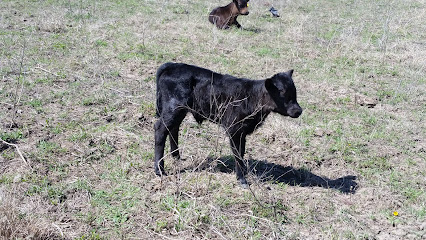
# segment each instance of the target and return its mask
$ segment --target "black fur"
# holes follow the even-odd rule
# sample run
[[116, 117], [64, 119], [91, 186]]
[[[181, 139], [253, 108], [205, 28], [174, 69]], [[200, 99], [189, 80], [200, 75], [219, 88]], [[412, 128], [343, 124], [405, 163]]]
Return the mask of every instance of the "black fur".
[[265, 80], [252, 80], [219, 74], [207, 69], [181, 63], [165, 63], [157, 70], [157, 114], [159, 118], [155, 124], [155, 173], [160, 176], [165, 174], [163, 157], [166, 138], [169, 134], [172, 157], [180, 158], [178, 147], [178, 135], [179, 127], [188, 112], [192, 113], [196, 120], [200, 125], [205, 119], [219, 124], [224, 127], [229, 138], [232, 150], [236, 160], [235, 169], [238, 180], [244, 185], [248, 183], [245, 179], [246, 169], [243, 162], [243, 158], [245, 150], [246, 136], [251, 133], [262, 124], [270, 112], [276, 112], [282, 115], [296, 118], [301, 115], [302, 109], [297, 102], [296, 91], [292, 78], [293, 70], [283, 73], [279, 73]]

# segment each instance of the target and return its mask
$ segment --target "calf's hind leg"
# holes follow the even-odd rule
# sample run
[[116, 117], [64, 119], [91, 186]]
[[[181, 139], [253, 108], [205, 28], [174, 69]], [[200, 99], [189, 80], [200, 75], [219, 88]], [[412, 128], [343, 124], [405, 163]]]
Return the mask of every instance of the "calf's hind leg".
[[167, 129], [163, 122], [161, 118], [159, 119], [158, 119], [154, 125], [155, 133], [155, 152], [154, 167], [156, 175], [159, 176], [165, 175], [164, 168], [164, 162], [163, 158], [164, 152], [165, 143], [167, 135]]
[[173, 157], [177, 159], [180, 159], [180, 153], [178, 147], [178, 142], [179, 128], [180, 122], [179, 125], [170, 130], [169, 138], [170, 142], [170, 151]]
[[[172, 156], [179, 158], [180, 157], [178, 149], [178, 136], [179, 126], [183, 120], [187, 112], [177, 112], [173, 114], [168, 114], [171, 115], [168, 119], [168, 121], [161, 117], [157, 120], [154, 126], [155, 130], [155, 152], [154, 167], [156, 175], [161, 176], [166, 174], [164, 170], [164, 154], [165, 142], [168, 134], [170, 136], [170, 140], [171, 150]], [[167, 114], [163, 114], [163, 116], [167, 115]]]

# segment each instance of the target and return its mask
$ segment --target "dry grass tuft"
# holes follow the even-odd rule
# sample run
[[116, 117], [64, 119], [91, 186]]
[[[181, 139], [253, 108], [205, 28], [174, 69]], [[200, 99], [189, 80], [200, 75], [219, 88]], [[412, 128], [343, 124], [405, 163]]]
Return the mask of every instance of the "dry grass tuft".
[[[8, 1], [0, 1], [0, 139], [13, 145], [0, 143], [0, 237], [6, 239], [32, 238], [37, 239], [148, 239], [424, 239], [426, 210], [425, 157], [426, 47], [425, 4], [415, 0], [373, 1], [362, 0], [274, 1], [257, 0], [250, 3], [250, 15], [238, 17], [243, 29], [219, 30], [207, 21], [207, 16], [213, 7], [226, 4], [222, 1], [88, 1]], [[153, 174], [153, 124], [155, 120], [155, 73], [158, 66], [167, 61], [183, 62], [204, 67], [226, 74], [255, 79], [262, 79], [293, 68], [299, 102], [305, 111], [298, 120], [271, 115], [263, 126], [248, 138], [246, 156], [250, 169], [251, 189], [240, 189], [232, 171], [234, 162], [224, 130], [213, 124], [197, 125], [193, 117], [187, 117], [182, 124], [179, 139], [183, 161], [176, 161], [166, 152], [166, 168], [170, 175], [160, 179]], [[281, 18], [273, 18], [268, 11], [272, 4], [280, 12]]]
[[3, 196], [1, 200], [0, 213], [1, 211], [0, 220], [0, 239], [22, 239], [26, 238], [35, 239], [64, 239], [63, 234], [59, 227], [55, 225], [51, 225], [47, 222], [42, 220], [37, 217], [32, 217], [20, 212], [16, 209], [16, 205], [6, 202]]

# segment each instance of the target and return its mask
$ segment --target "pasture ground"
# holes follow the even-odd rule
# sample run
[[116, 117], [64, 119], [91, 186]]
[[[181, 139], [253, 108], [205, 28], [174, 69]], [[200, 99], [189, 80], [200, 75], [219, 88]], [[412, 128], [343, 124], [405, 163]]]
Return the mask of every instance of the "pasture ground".
[[[422, 0], [320, 0], [250, 1], [250, 14], [238, 18], [244, 29], [218, 30], [207, 21], [208, 12], [227, 1], [157, 0], [31, 0], [21, 1], [1, 0], [0, 5], [0, 207], [0, 239], [185, 239], [426, 239], [426, 83], [426, 2]], [[188, 116], [181, 128], [180, 141], [184, 161], [176, 161], [167, 155], [166, 167], [170, 175], [161, 179], [153, 174], [153, 124], [155, 120], [155, 73], [158, 66], [167, 61], [183, 62], [208, 68], [218, 72], [254, 79], [267, 78], [278, 72], [295, 69], [294, 77], [303, 114], [298, 120], [272, 114], [264, 125], [248, 138], [246, 157], [252, 169], [250, 190], [240, 188], [232, 171], [233, 159], [223, 130], [212, 124], [197, 125], [192, 116]], [[280, 12], [281, 18], [273, 18], [268, 11], [271, 4]]]

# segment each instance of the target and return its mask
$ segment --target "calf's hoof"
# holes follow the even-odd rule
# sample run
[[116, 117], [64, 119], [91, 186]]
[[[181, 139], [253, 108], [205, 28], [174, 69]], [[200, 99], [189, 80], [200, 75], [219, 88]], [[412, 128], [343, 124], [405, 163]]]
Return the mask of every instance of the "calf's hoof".
[[156, 172], [155, 174], [160, 177], [165, 176], [166, 176], [168, 175], [164, 172]]
[[158, 169], [160, 168], [155, 168], [155, 174], [160, 177], [163, 176], [167, 176], [166, 172], [163, 170]]
[[244, 177], [237, 180], [240, 182], [240, 186], [245, 189], [247, 189], [249, 186], [250, 185]]

